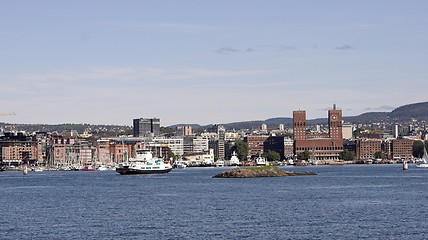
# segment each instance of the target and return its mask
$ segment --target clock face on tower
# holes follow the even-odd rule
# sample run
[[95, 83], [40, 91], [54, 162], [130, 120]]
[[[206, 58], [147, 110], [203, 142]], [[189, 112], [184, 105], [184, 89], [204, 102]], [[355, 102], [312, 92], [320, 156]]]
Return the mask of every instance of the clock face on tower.
[[332, 116], [331, 114], [331, 120], [336, 120], [337, 119], [337, 115], [333, 114]]

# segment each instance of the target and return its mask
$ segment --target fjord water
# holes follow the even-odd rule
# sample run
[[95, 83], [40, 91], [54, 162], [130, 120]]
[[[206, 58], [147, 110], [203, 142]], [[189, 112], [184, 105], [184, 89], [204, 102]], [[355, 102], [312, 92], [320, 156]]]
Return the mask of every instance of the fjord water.
[[30, 172], [26, 177], [19, 172], [0, 172], [0, 239], [428, 239], [427, 219], [428, 213], [428, 170], [418, 169], [411, 165], [409, 171], [403, 171], [401, 165], [350, 165], [342, 166], [287, 167], [286, 170], [315, 171], [319, 175], [291, 177], [247, 179], [216, 179], [211, 177], [228, 168], [202, 168], [176, 169], [167, 174], [157, 175], [121, 176], [113, 171], [93, 172]]

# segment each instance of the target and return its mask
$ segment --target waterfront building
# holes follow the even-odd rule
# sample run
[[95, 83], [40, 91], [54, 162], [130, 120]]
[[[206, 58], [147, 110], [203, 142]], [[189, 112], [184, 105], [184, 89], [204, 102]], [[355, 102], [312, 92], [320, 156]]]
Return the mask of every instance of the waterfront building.
[[285, 158], [285, 152], [286, 138], [282, 136], [269, 136], [263, 143], [263, 152], [273, 151], [279, 153], [280, 155], [281, 160], [284, 160]]
[[332, 110], [328, 110], [328, 117], [329, 133], [327, 134], [320, 133], [312, 134], [307, 134], [306, 121], [306, 112], [302, 110], [296, 111], [293, 112], [293, 124], [294, 146], [294, 154], [297, 155], [305, 151], [309, 151], [311, 155], [311, 160], [338, 160], [339, 153], [343, 151], [342, 117], [342, 111], [336, 109], [335, 104]]
[[182, 137], [166, 138], [162, 137], [158, 137], [153, 139], [153, 143], [157, 143], [167, 147], [176, 155], [178, 156], [182, 156], [184, 153], [184, 147], [183, 142], [184, 142]]
[[393, 139], [391, 143], [391, 147], [392, 157], [394, 159], [403, 159], [408, 160], [413, 158], [412, 153], [413, 144], [415, 140], [409, 139]]
[[198, 136], [188, 136], [183, 138], [183, 142], [184, 154], [188, 153], [201, 152], [208, 151], [208, 139]]
[[100, 139], [98, 140], [97, 141], [97, 147], [96, 145], [97, 151], [97, 163], [101, 165], [110, 165], [113, 163], [112, 160], [110, 153], [110, 141], [106, 139]]
[[264, 153], [264, 143], [269, 137], [269, 135], [249, 135], [245, 137], [244, 138], [244, 142], [246, 142], [248, 147], [248, 152], [249, 156], [257, 156]]
[[387, 159], [391, 159], [393, 158], [392, 155], [392, 139], [385, 139], [387, 140], [382, 140], [381, 147], [381, 151], [385, 154]]
[[284, 139], [284, 158], [287, 159], [292, 159], [294, 154], [293, 151], [294, 150], [293, 147], [294, 143], [293, 145], [293, 139], [287, 137], [285, 138]]
[[208, 140], [208, 147], [214, 151], [214, 155], [216, 160], [224, 160], [226, 152], [225, 151], [225, 142], [227, 138], [227, 133], [225, 128], [221, 125], [213, 125], [212, 127], [208, 129], [208, 132], [202, 133], [201, 136], [207, 138]]
[[356, 153], [356, 140], [348, 139], [344, 139], [343, 143], [343, 147], [345, 151], [346, 150]]
[[381, 152], [382, 148], [381, 149], [382, 144], [382, 140], [380, 139], [357, 139], [356, 142], [356, 159], [359, 160], [366, 160], [375, 159], [375, 153], [377, 152]]
[[126, 139], [110, 139], [109, 142], [109, 148], [110, 162], [117, 164], [122, 163], [128, 161], [128, 159], [135, 156], [134, 151], [136, 147], [137, 149], [142, 146], [140, 143], [137, 147], [136, 144], [139, 143], [138, 140], [132, 141], [130, 141]]
[[69, 138], [57, 137], [51, 139], [51, 149], [50, 147], [51, 152], [49, 162], [50, 165], [59, 166], [68, 166], [78, 164], [77, 159], [77, 154], [73, 148], [74, 147], [72, 147], [75, 142], [75, 138]]
[[47, 156], [49, 144], [49, 139], [51, 138], [51, 134], [47, 132], [36, 132], [35, 135], [35, 141], [37, 141], [37, 152], [38, 156], [37, 157], [38, 165], [46, 165], [48, 162], [48, 156]]
[[203, 137], [197, 136], [196, 136], [192, 138], [192, 152], [207, 152], [209, 150], [208, 143], [208, 139]]
[[28, 136], [25, 132], [4, 132], [0, 139], [0, 157], [2, 164], [13, 165], [18, 165], [23, 163], [32, 164], [39, 164], [43, 162], [42, 153], [39, 152], [42, 150], [41, 142], [37, 141], [35, 137]]
[[183, 158], [184, 161], [188, 162], [189, 166], [210, 166], [214, 164], [215, 160], [214, 149], [209, 149], [209, 152], [199, 153], [186, 154]]
[[93, 163], [95, 159], [94, 155], [95, 157], [96, 148], [92, 146], [92, 143], [88, 141], [84, 140], [77, 140], [72, 146], [72, 152], [74, 152], [76, 157], [77, 162], [79, 165], [83, 165], [86, 163]]
[[133, 122], [133, 129], [134, 137], [155, 137], [160, 135], [160, 119], [158, 118], [140, 118], [138, 119], [134, 119]]

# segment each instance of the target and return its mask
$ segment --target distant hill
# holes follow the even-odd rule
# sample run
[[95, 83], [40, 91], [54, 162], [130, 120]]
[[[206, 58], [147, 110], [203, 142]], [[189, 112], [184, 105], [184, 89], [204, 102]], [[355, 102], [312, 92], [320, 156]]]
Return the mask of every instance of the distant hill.
[[405, 105], [397, 108], [388, 114], [391, 119], [397, 119], [405, 121], [411, 120], [412, 118], [420, 120], [428, 120], [428, 102], [424, 102], [422, 103], [417, 103]]
[[[406, 122], [412, 119], [423, 120], [428, 121], [428, 102], [424, 102], [420, 103], [417, 103], [405, 105], [397, 108], [390, 112], [369, 112], [356, 116], [347, 116], [343, 117], [343, 121], [351, 123], [361, 123], [386, 122]], [[121, 133], [132, 133], [132, 126], [101, 125], [79, 124], [59, 124], [55, 125], [41, 124], [18, 124], [4, 123], [0, 122], [0, 128], [5, 129], [6, 131], [12, 128], [16, 130], [32, 132], [38, 131], [55, 132], [53, 131], [61, 132], [69, 130], [77, 130], [78, 132], [82, 132], [86, 129], [91, 129], [92, 132]], [[288, 117], [277, 117], [264, 120], [246, 121], [220, 124], [229, 130], [234, 129], [259, 129], [262, 124], [266, 124], [270, 128], [276, 128], [279, 124], [283, 124], [288, 127], [292, 127], [292, 118]], [[174, 124], [176, 125], [167, 126], [175, 129], [177, 126], [190, 125], [196, 131], [203, 129], [208, 129], [214, 125], [210, 125], [202, 126], [198, 124]], [[325, 124], [328, 122], [327, 118], [319, 118], [307, 120], [307, 125], [320, 124]]]
[[[428, 121], [428, 102], [424, 102], [422, 103], [418, 103], [405, 105], [397, 108], [391, 112], [369, 112], [361, 114], [357, 116], [347, 116], [343, 117], [343, 121], [351, 123], [361, 123], [386, 122], [390, 121], [401, 122], [405, 122], [410, 120], [413, 118], [415, 119]], [[237, 122], [221, 124], [227, 129], [258, 129], [262, 124], [266, 124], [271, 128], [280, 124], [283, 124], [288, 127], [292, 126], [293, 118], [281, 117], [280, 117], [263, 120]], [[311, 119], [307, 120], [307, 125], [322, 124], [326, 124], [329, 120], [326, 118], [319, 118], [315, 119]], [[204, 128], [204, 129], [208, 128], [213, 125], [202, 126], [198, 125], [193, 126], [194, 129]]]
[[73, 124], [69, 123], [63, 124], [18, 124], [4, 123], [0, 122], [0, 128], [6, 131], [14, 130], [19, 131], [25, 131], [30, 133], [33, 132], [55, 132], [59, 133], [66, 132], [71, 130], [75, 130], [82, 134], [86, 130], [90, 130], [91, 133], [99, 134], [102, 133], [119, 133], [123, 134], [132, 132], [132, 127], [128, 126], [110, 125], [105, 125], [83, 124]]
[[343, 119], [345, 122], [356, 123], [363, 123], [376, 122], [380, 122], [388, 120], [389, 116], [389, 113], [387, 112], [367, 112], [369, 113], [364, 113], [357, 116], [343, 117]]

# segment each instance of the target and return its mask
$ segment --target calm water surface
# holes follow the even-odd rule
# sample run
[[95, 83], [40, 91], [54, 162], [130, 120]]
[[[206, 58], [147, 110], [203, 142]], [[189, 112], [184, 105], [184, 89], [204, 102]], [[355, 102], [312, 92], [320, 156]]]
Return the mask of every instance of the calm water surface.
[[121, 176], [112, 171], [98, 172], [30, 172], [26, 177], [19, 172], [0, 172], [0, 239], [428, 239], [427, 213], [428, 191], [428, 169], [417, 169], [411, 165], [409, 171], [403, 171], [401, 165], [353, 165], [341, 166], [287, 167], [285, 168], [298, 171], [316, 171], [318, 176], [246, 179], [214, 179], [210, 177], [228, 168], [204, 168], [176, 169], [167, 174], [159, 175]]

